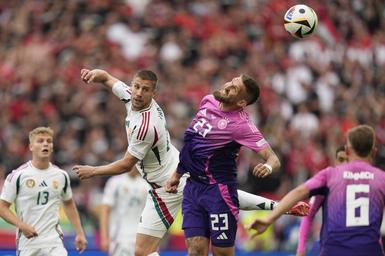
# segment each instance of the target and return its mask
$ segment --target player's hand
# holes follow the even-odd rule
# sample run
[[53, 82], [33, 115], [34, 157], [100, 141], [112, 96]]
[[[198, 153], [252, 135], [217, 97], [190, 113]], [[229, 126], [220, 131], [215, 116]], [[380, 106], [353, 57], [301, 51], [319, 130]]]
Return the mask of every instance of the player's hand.
[[297, 253], [296, 256], [305, 256], [305, 252], [299, 252], [301, 253]]
[[38, 235], [38, 234], [34, 227], [31, 226], [27, 224], [23, 224], [19, 227], [22, 232], [26, 238], [30, 238], [37, 237]]
[[109, 248], [110, 239], [107, 237], [103, 237], [102, 235], [100, 245], [100, 249], [105, 252], [108, 252]]
[[97, 69], [91, 70], [85, 69], [81, 69], [81, 73], [80, 71], [82, 81], [86, 82], [84, 83], [99, 82], [104, 82], [106, 79], [106, 72], [103, 70]]
[[72, 169], [77, 175], [81, 181], [82, 180], [87, 179], [92, 177], [95, 176], [94, 173], [95, 167], [86, 165], [77, 165], [72, 168]]
[[270, 225], [271, 223], [270, 224], [267, 220], [257, 219], [246, 228], [250, 230], [255, 230], [256, 232], [256, 233], [252, 235], [252, 238], [265, 232]]
[[301, 202], [296, 203], [291, 209], [290, 208], [286, 214], [296, 216], [307, 216], [309, 213], [310, 209], [310, 205], [308, 203], [300, 201]]
[[259, 164], [255, 166], [252, 172], [254, 176], [261, 178], [263, 178], [271, 174], [272, 172], [265, 164], [259, 163]]
[[75, 238], [75, 245], [77, 252], [78, 250], [80, 254], [81, 253], [87, 248], [88, 243], [84, 234], [77, 234]]
[[177, 189], [180, 182], [180, 179], [181, 175], [176, 172], [174, 172], [174, 173], [166, 183], [165, 187], [165, 191], [171, 193], [176, 193], [178, 192]]

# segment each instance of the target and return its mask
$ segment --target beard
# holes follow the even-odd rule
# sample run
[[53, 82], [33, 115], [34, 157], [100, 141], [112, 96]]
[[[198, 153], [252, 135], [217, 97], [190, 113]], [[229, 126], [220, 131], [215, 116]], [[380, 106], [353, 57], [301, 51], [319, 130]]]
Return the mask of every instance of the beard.
[[232, 102], [231, 101], [229, 97], [221, 90], [217, 90], [213, 92], [213, 95], [215, 99], [222, 103], [228, 104]]

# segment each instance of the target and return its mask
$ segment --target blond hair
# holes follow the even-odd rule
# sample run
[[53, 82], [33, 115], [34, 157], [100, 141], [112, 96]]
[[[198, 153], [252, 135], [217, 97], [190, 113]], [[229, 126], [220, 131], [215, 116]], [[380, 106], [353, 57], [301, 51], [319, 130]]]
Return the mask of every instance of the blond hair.
[[36, 128], [31, 131], [30, 130], [29, 137], [29, 142], [31, 143], [34, 137], [39, 134], [45, 134], [49, 135], [53, 138], [54, 133], [52, 129], [49, 127], [38, 127]]
[[365, 157], [369, 155], [371, 152], [375, 144], [375, 132], [373, 128], [371, 126], [367, 125], [359, 125], [348, 130], [348, 139], [353, 149], [357, 155], [361, 157]]

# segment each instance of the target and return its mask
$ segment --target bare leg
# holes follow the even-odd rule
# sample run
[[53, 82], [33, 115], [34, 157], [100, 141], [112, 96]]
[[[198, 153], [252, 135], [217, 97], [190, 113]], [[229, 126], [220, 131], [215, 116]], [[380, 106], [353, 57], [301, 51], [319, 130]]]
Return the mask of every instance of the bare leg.
[[191, 256], [206, 256], [208, 255], [209, 247], [209, 239], [205, 237], [200, 236], [196, 236], [196, 237], [187, 238], [186, 241], [188, 249], [188, 255]]
[[139, 233], [136, 236], [135, 256], [146, 256], [157, 251], [159, 247], [160, 241], [161, 239], [157, 237], [152, 236]]
[[213, 255], [216, 256], [234, 256], [234, 247], [220, 247], [212, 246]]

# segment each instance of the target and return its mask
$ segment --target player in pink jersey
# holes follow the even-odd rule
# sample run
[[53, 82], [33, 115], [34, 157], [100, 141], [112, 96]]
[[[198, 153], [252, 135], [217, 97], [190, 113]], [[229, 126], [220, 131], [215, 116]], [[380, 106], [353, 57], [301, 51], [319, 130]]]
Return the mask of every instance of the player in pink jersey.
[[[309, 211], [309, 214], [303, 218], [300, 225], [298, 245], [297, 248], [297, 256], [305, 256], [306, 248], [306, 241], [308, 238], [311, 228], [312, 223], [317, 212], [322, 205], [323, 201], [324, 201], [324, 197], [320, 195], [317, 195], [311, 198], [311, 207]], [[340, 164], [347, 162], [347, 157], [344, 146], [341, 146], [337, 148], [335, 155], [335, 161], [337, 165]]]
[[259, 88], [255, 80], [246, 75], [241, 75], [228, 82], [219, 90], [203, 98], [200, 104], [199, 110], [186, 132], [184, 138], [184, 145], [180, 153], [180, 160], [177, 170], [166, 185], [167, 191], [174, 192], [183, 174], [188, 172], [190, 176], [187, 180], [183, 195], [182, 209], [183, 217], [183, 227], [187, 243], [189, 255], [208, 255], [209, 245], [211, 241], [213, 255], [234, 255], [234, 244], [237, 228], [239, 205], [237, 189], [237, 169], [236, 158], [241, 146], [245, 146], [255, 151], [264, 162], [257, 165], [253, 170], [253, 174], [259, 177], [265, 177], [280, 166], [280, 161], [260, 132], [250, 119], [248, 113], [244, 111], [244, 107], [255, 102], [259, 97]]
[[325, 197], [323, 205], [323, 222], [320, 239], [321, 247], [320, 255], [379, 256], [384, 254], [380, 240], [380, 230], [385, 202], [385, 172], [371, 165], [376, 151], [375, 144], [375, 133], [372, 127], [365, 125], [360, 125], [348, 131], [346, 150], [348, 157], [348, 163], [326, 168], [304, 183], [287, 194], [280, 202], [267, 219], [257, 219], [250, 225], [251, 229], [257, 230], [257, 234], [262, 233], [288, 209], [297, 202], [310, 196], [318, 194]]

